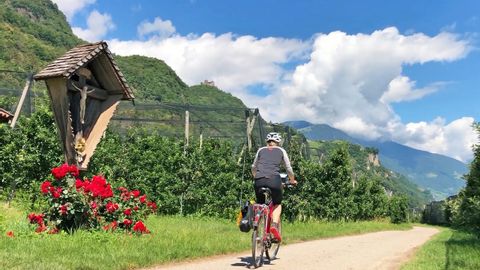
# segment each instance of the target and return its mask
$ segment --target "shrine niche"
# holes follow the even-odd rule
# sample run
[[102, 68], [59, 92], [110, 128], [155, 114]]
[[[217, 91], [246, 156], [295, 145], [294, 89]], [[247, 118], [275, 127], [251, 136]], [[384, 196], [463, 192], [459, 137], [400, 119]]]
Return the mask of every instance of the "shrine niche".
[[0, 108], [0, 123], [6, 123], [10, 122], [13, 118], [13, 114], [12, 114], [6, 110], [2, 108]]
[[123, 75], [116, 64], [105, 42], [101, 42], [75, 47], [51, 63], [44, 69], [34, 76], [34, 80], [45, 80], [51, 101], [54, 114], [67, 164], [75, 164], [81, 169], [86, 169], [90, 159], [106, 128], [117, 106], [121, 100], [133, 100], [134, 96]]

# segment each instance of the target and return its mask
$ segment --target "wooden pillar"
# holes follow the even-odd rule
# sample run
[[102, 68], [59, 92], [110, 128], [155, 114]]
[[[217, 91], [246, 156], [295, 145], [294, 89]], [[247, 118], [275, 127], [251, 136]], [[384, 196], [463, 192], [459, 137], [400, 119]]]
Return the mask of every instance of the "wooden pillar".
[[248, 150], [251, 151], [252, 147], [252, 142], [253, 138], [252, 137], [252, 133], [257, 115], [258, 114], [253, 114], [252, 116], [250, 110], [246, 110], [246, 126], [247, 144]]
[[204, 129], [200, 128], [200, 137], [199, 141], [200, 139], [199, 146], [200, 150], [202, 149], [203, 141], [203, 130]]
[[17, 105], [15, 113], [12, 121], [11, 122], [11, 128], [14, 128], [18, 119], [19, 115], [20, 115], [23, 104], [27, 96], [27, 94], [30, 90], [33, 82], [33, 75], [31, 74], [29, 74], [27, 78], [27, 80], [23, 90], [22, 93], [21, 97]]
[[186, 153], [186, 148], [188, 147], [189, 143], [189, 112], [187, 109], [185, 112], [185, 145], [184, 150]]

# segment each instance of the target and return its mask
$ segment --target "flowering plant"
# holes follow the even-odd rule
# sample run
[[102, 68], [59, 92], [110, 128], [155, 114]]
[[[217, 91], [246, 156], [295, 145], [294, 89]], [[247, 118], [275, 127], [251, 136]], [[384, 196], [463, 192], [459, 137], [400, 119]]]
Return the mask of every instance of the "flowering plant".
[[130, 191], [123, 187], [118, 188], [119, 195], [115, 195], [114, 191], [110, 185], [103, 176], [97, 175], [89, 179], [80, 179], [78, 168], [73, 165], [64, 164], [51, 170], [54, 179], [44, 181], [40, 187], [40, 191], [48, 201], [49, 208], [40, 214], [31, 213], [27, 216], [31, 224], [37, 225], [36, 232], [56, 233], [60, 230], [71, 232], [77, 229], [101, 229], [109, 231], [121, 230], [143, 234], [150, 232], [142, 221], [150, 214], [156, 212], [157, 207], [156, 203], [148, 200], [146, 195], [137, 190]]

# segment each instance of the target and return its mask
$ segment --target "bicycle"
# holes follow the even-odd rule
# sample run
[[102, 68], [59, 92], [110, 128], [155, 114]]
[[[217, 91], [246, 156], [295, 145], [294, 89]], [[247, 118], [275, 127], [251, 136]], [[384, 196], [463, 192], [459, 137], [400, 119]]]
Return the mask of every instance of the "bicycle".
[[[271, 190], [267, 187], [263, 187], [261, 190], [265, 197], [265, 204], [259, 204], [257, 203], [253, 204], [253, 217], [252, 248], [252, 252], [253, 264], [256, 269], [263, 264], [263, 258], [264, 252], [266, 257], [269, 261], [276, 260], [280, 245], [280, 242], [276, 241], [270, 232], [270, 229], [272, 221], [272, 214], [274, 205], [271, 196]], [[286, 174], [281, 174], [282, 182], [284, 187], [288, 187], [292, 186], [287, 180]], [[278, 232], [281, 233], [281, 222], [278, 223]]]

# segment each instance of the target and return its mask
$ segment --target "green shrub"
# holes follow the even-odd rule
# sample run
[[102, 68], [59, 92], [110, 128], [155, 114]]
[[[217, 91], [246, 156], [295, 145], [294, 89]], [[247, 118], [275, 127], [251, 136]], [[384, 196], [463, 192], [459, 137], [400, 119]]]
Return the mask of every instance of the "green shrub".
[[389, 205], [389, 214], [391, 222], [396, 224], [408, 222], [408, 201], [406, 197], [402, 195], [403, 196], [393, 196], [390, 198]]

